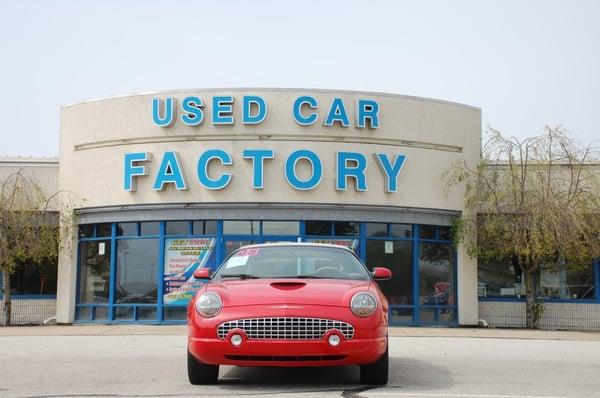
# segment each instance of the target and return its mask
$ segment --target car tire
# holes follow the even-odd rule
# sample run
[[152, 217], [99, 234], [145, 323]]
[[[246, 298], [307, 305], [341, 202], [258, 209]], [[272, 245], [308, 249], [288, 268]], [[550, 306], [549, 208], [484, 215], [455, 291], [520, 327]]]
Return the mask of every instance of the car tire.
[[366, 365], [360, 365], [360, 379], [362, 384], [375, 385], [383, 385], [387, 384], [388, 380], [389, 360], [388, 348], [386, 345], [386, 349], [383, 355], [374, 363]]
[[188, 350], [187, 357], [188, 378], [190, 383], [196, 385], [216, 384], [218, 380], [219, 365], [211, 365], [205, 364], [197, 360]]

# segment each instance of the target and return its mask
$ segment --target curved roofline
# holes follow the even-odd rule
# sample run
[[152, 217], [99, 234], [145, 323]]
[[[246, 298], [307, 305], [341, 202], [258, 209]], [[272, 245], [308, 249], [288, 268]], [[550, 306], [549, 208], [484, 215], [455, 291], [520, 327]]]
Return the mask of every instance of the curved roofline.
[[79, 101], [61, 106], [61, 108], [65, 108], [92, 102], [102, 101], [121, 98], [172, 93], [216, 92], [223, 91], [250, 91], [254, 90], [261, 91], [283, 92], [290, 91], [306, 91], [324, 93], [365, 94], [392, 98], [407, 99], [426, 102], [430, 102], [461, 107], [473, 110], [481, 111], [481, 108], [465, 104], [449, 101], [432, 98], [373, 91], [343, 90], [333, 89], [299, 88], [280, 88], [258, 87], [232, 87], [228, 88], [206, 88], [186, 89], [164, 90], [141, 92], [117, 95], [102, 97]]

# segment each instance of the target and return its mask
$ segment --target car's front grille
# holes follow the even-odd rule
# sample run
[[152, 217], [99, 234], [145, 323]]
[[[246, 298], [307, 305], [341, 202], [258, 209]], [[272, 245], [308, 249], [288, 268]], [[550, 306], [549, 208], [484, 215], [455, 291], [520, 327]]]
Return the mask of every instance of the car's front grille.
[[255, 318], [235, 320], [222, 323], [217, 328], [218, 338], [224, 339], [229, 331], [235, 329], [239, 329], [243, 330], [249, 340], [320, 340], [329, 330], [336, 329], [342, 333], [345, 339], [352, 339], [354, 334], [354, 330], [353, 326], [345, 322], [330, 319], [291, 317], [275, 317], [271, 318]]
[[347, 357], [344, 355], [334, 355], [312, 356], [260, 356], [238, 355], [225, 355], [225, 358], [232, 360], [245, 361], [272, 361], [277, 362], [284, 361], [288, 362], [317, 361], [331, 361], [342, 360]]

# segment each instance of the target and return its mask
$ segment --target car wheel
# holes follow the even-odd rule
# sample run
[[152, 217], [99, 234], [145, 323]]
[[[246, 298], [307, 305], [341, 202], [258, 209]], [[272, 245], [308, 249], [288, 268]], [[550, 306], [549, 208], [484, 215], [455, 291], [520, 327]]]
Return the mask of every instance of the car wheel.
[[389, 355], [387, 345], [386, 350], [379, 360], [374, 363], [360, 366], [360, 379], [362, 384], [377, 385], [382, 385], [387, 384], [388, 380]]
[[188, 374], [189, 382], [194, 385], [210, 384], [214, 384], [218, 382], [219, 365], [211, 365], [205, 364], [197, 360], [188, 350], [187, 357], [187, 362]]

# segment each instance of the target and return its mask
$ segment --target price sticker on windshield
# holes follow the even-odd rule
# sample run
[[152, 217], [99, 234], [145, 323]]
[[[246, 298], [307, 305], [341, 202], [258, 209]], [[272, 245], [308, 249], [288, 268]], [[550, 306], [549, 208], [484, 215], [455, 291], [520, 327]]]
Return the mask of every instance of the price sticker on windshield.
[[258, 255], [259, 251], [259, 248], [247, 248], [249, 249], [244, 249], [237, 252], [236, 255], [237, 256], [253, 256]]

